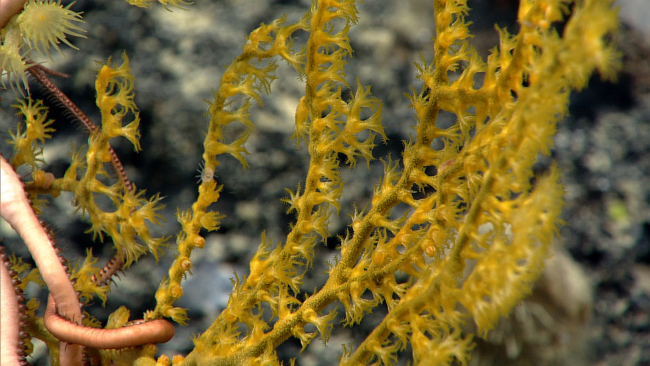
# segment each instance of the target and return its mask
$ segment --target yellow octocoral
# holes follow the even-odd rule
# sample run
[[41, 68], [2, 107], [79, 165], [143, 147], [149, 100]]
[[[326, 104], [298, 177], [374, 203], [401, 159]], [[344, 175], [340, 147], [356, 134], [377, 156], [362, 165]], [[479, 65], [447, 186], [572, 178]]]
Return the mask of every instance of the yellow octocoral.
[[[467, 363], [473, 335], [462, 334], [461, 325], [473, 320], [481, 336], [530, 291], [543, 266], [552, 237], [557, 233], [563, 196], [558, 171], [553, 167], [547, 176], [531, 179], [538, 154], [549, 154], [557, 121], [567, 112], [569, 90], [583, 87], [594, 70], [611, 77], [618, 58], [608, 40], [618, 24], [609, 0], [550, 1], [521, 0], [518, 34], [499, 29], [500, 45], [483, 61], [466, 40], [471, 37], [466, 19], [469, 11], [465, 0], [434, 0], [436, 34], [432, 60], [423, 59], [415, 68], [423, 86], [408, 95], [414, 111], [414, 132], [399, 161], [385, 159], [383, 179], [376, 185], [367, 208], [355, 211], [347, 231], [340, 239], [340, 254], [329, 264], [327, 281], [312, 292], [304, 293], [303, 277], [314, 261], [316, 244], [329, 241], [330, 217], [340, 210], [344, 184], [340, 170], [343, 156], [353, 169], [358, 159], [372, 160], [376, 139], [386, 139], [381, 120], [382, 105], [359, 80], [350, 84], [345, 73], [346, 59], [352, 56], [349, 31], [359, 19], [355, 0], [317, 0], [303, 17], [291, 24], [284, 17], [251, 31], [240, 55], [227, 67], [209, 103], [198, 195], [191, 208], [177, 211], [181, 227], [176, 237], [176, 258], [155, 294], [156, 308], [147, 312], [146, 319], [171, 318], [182, 325], [189, 320], [186, 310], [175, 305], [186, 293], [183, 284], [193, 266], [193, 252], [207, 247], [205, 232], [219, 229], [222, 216], [210, 208], [223, 194], [216, 175], [223, 154], [230, 155], [247, 167], [245, 144], [256, 121], [249, 113], [254, 101], [261, 105], [275, 78], [276, 59], [287, 60], [304, 83], [304, 92], [296, 106], [294, 140], [305, 143], [310, 165], [303, 179], [284, 201], [295, 218], [284, 241], [274, 242], [263, 236], [247, 276], [235, 276], [227, 307], [194, 342], [195, 348], [187, 357], [173, 357], [174, 365], [279, 365], [276, 348], [289, 337], [297, 338], [305, 349], [318, 334], [327, 343], [337, 312], [328, 307], [339, 302], [344, 310], [343, 324], [354, 326], [384, 302], [387, 314], [361, 344], [345, 349], [341, 365], [393, 364], [398, 352], [410, 344], [415, 364]], [[75, 193], [75, 206], [90, 218], [91, 231], [96, 237], [110, 236], [128, 265], [148, 250], [156, 257], [166, 238], [152, 237], [146, 223], [160, 223], [158, 195], [146, 200], [142, 191], [125, 189], [123, 182], [108, 184], [104, 164], [112, 159], [109, 140], [123, 136], [139, 151], [139, 112], [135, 104], [134, 79], [125, 55], [123, 65], [103, 64], [96, 79], [97, 104], [102, 116], [102, 127], [91, 132], [88, 149], [75, 151], [71, 167], [50, 189]], [[34, 140], [43, 140], [51, 134], [39, 103], [28, 103], [35, 122], [28, 123], [28, 131], [13, 134], [18, 151], [29, 158]], [[142, 364], [154, 364], [152, 347], [140, 350], [101, 352], [102, 363], [141, 357]], [[84, 282], [94, 272], [91, 254], [75, 276]], [[454, 123], [445, 129], [438, 123], [441, 112], [455, 115]], [[85, 297], [95, 293], [103, 299], [103, 288], [79, 285]], [[291, 41], [299, 32], [308, 37], [301, 49]], [[107, 210], [97, 202], [100, 195], [113, 205]], [[566, 17], [561, 36], [554, 26]], [[19, 145], [23, 135], [32, 137], [28, 146]], [[146, 7], [150, 0], [130, 2]], [[169, 358], [160, 358], [159, 364], [169, 364]], [[161, 1], [165, 6], [184, 3]]]

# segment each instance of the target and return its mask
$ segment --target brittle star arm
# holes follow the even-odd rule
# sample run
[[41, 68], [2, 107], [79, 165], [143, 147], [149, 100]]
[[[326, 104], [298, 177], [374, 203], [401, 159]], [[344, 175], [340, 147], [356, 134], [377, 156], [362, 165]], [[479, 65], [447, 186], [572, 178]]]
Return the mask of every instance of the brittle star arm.
[[5, 261], [6, 258], [0, 246], [0, 279], [1, 283], [0, 292], [0, 318], [2, 326], [2, 331], [0, 334], [0, 357], [3, 365], [10, 366], [22, 366], [24, 363], [24, 353], [19, 349], [20, 335], [20, 319], [19, 300], [15, 290], [14, 284], [12, 281], [12, 274], [9, 269], [8, 265]]
[[[68, 277], [66, 268], [60, 261], [52, 242], [38, 218], [33, 211], [25, 194], [22, 183], [9, 163], [0, 155], [0, 162], [2, 170], [2, 216], [23, 239], [27, 245], [51, 293], [49, 297], [44, 321], [47, 329], [61, 342], [60, 351], [61, 365], [78, 365], [82, 357], [82, 346], [103, 349], [111, 349], [133, 347], [151, 343], [161, 343], [169, 341], [174, 336], [174, 326], [167, 321], [160, 319], [146, 322], [136, 321], [125, 327], [117, 329], [101, 329], [85, 327], [80, 324], [81, 318], [80, 305], [72, 283]], [[65, 307], [58, 304], [57, 297], [68, 303]], [[103, 275], [100, 280], [106, 280]], [[72, 295], [72, 301], [68, 300]]]
[[91, 328], [71, 323], [59, 315], [55, 310], [56, 303], [50, 295], [44, 318], [44, 322], [47, 329], [58, 339], [69, 343], [78, 344], [88, 347], [100, 349], [116, 349], [139, 346], [151, 343], [164, 343], [170, 340], [173, 336], [175, 332], [174, 327], [171, 323], [163, 319], [152, 320], [146, 322], [142, 320], [137, 320], [122, 328], [108, 329]]
[[0, 3], [0, 28], [4, 27], [11, 17], [20, 12], [23, 8], [26, 0], [2, 0]]
[[[1, 186], [0, 211], [3, 219], [7, 221], [23, 240], [27, 246], [51, 294], [56, 301], [59, 313], [74, 323], [80, 323], [82, 319], [81, 307], [74, 289], [73, 285], [68, 276], [66, 267], [60, 262], [59, 257], [54, 248], [54, 244], [31, 207], [19, 177], [8, 162], [0, 155], [1, 177]], [[61, 364], [80, 364], [82, 357], [82, 346], [76, 345], [68, 345], [62, 341], [59, 348]]]
[[[66, 111], [70, 116], [79, 122], [90, 135], [96, 134], [99, 131], [97, 127], [84, 112], [61, 91], [49, 78], [45, 73], [49, 73], [54, 75], [67, 77], [67, 75], [59, 73], [28, 60], [31, 65], [27, 70], [34, 79], [36, 81], [44, 87], [46, 92], [50, 94]], [[133, 186], [126, 174], [123, 166], [113, 148], [109, 145], [109, 152], [111, 156], [111, 164], [115, 172], [123, 182], [124, 186], [129, 192], [133, 193]]]
[[[50, 74], [63, 77], [69, 77], [67, 75], [54, 71], [28, 60], [28, 63], [33, 64], [27, 70], [36, 82], [42, 85], [46, 92], [66, 110], [66, 113], [79, 122], [90, 135], [94, 134], [98, 131], [97, 127], [84, 112], [61, 91], [49, 78], [46, 74]], [[100, 276], [93, 276], [93, 280], [96, 284], [101, 285], [106, 284], [118, 270], [120, 270], [124, 261], [124, 253], [117, 252], [101, 271]], [[129, 179], [119, 158], [111, 146], [109, 145], [108, 149], [111, 156], [111, 164], [115, 172], [122, 181], [125, 188], [128, 192], [133, 193], [133, 186]]]

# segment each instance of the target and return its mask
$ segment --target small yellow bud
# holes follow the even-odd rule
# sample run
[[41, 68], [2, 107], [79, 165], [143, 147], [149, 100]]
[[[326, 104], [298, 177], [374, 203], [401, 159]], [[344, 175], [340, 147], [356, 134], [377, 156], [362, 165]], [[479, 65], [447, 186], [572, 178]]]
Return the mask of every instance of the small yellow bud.
[[196, 235], [192, 241], [192, 244], [196, 247], [200, 249], [201, 249], [204, 247], [205, 243], [205, 239], [202, 237], [197, 235], [197, 237]]
[[180, 268], [184, 271], [189, 271], [192, 267], [192, 263], [190, 259], [188, 258], [187, 258], [180, 261]]
[[161, 355], [158, 359], [156, 363], [156, 365], [161, 366], [169, 366], [171, 365], [169, 357], [166, 355]]
[[183, 290], [181, 286], [174, 284], [170, 286], [169, 291], [170, 295], [175, 298], [179, 298], [183, 296]]
[[55, 179], [55, 177], [52, 173], [48, 172], [47, 173], [42, 170], [38, 170], [32, 173], [35, 187], [36, 186], [45, 189], [50, 189]]
[[172, 359], [172, 364], [175, 365], [179, 364], [184, 361], [184, 356], [180, 355], [174, 355]]

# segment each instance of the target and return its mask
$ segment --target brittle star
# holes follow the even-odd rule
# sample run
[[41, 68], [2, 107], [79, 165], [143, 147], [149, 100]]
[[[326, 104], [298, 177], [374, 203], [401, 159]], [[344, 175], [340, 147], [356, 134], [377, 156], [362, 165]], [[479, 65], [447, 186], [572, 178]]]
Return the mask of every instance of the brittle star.
[[[1, 181], [0, 214], [11, 226], [26, 244], [50, 292], [44, 320], [45, 326], [50, 333], [59, 340], [59, 356], [61, 365], [82, 365], [83, 347], [102, 349], [116, 349], [139, 346], [150, 343], [164, 343], [174, 336], [174, 328], [172, 324], [162, 319], [147, 321], [135, 321], [130, 325], [117, 329], [102, 329], [86, 327], [81, 324], [82, 319], [81, 306], [73, 284], [68, 275], [67, 260], [59, 256], [54, 240], [35, 213], [26, 194], [22, 181], [11, 165], [0, 154]], [[26, 365], [24, 345], [25, 333], [21, 328], [21, 311], [26, 307], [17, 305], [18, 300], [24, 300], [19, 289], [17, 297], [14, 288], [16, 278], [15, 273], [6, 268], [5, 254], [0, 253], [2, 257], [2, 285], [1, 289], [2, 307], [1, 319], [3, 324], [1, 336], [3, 365]], [[48, 70], [36, 64], [31, 74], [52, 93], [77, 118], [80, 111], [58, 88], [53, 91], [54, 85], [42, 72]], [[92, 281], [102, 284], [107, 282], [115, 272], [121, 268], [121, 257], [118, 253], [101, 272], [99, 277], [94, 276]], [[111, 151], [113, 167], [125, 184], [127, 191], [132, 189], [115, 153]], [[94, 125], [82, 121], [91, 134], [96, 129]]]

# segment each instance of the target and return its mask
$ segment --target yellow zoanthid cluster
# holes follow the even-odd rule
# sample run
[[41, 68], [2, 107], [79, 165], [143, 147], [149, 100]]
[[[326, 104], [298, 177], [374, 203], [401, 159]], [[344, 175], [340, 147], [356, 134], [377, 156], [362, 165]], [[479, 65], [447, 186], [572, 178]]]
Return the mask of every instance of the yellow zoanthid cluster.
[[[346, 236], [340, 239], [340, 257], [329, 267], [327, 282], [307, 296], [299, 290], [303, 276], [313, 261], [314, 247], [327, 240], [329, 218], [334, 209], [339, 210], [343, 184], [339, 171], [342, 155], [353, 168], [358, 158], [371, 160], [376, 137], [386, 138], [381, 121], [382, 104], [359, 82], [350, 86], [343, 66], [352, 53], [348, 33], [358, 20], [355, 0], [314, 0], [311, 9], [296, 23], [288, 24], [284, 18], [262, 25], [249, 35], [240, 55], [228, 66], [210, 101], [198, 198], [188, 210], [179, 210], [177, 217], [183, 227], [176, 237], [176, 258], [156, 293], [157, 307], [146, 314], [147, 319], [171, 318], [181, 325], [188, 321], [186, 310], [173, 305], [183, 294], [183, 281], [192, 268], [191, 253], [205, 248], [204, 232], [218, 230], [222, 216], [208, 208], [220, 198], [221, 188], [214, 179], [222, 153], [231, 155], [247, 167], [245, 143], [255, 123], [248, 114], [253, 102], [262, 103], [261, 93], [269, 93], [278, 58], [290, 64], [304, 83], [304, 93], [296, 109], [294, 139], [305, 144], [311, 160], [304, 182], [285, 199], [296, 218], [285, 241], [274, 244], [263, 237], [246, 276], [236, 276], [228, 305], [205, 332], [194, 339], [195, 348], [189, 355], [173, 357], [173, 365], [279, 365], [276, 348], [291, 336], [300, 340], [304, 350], [318, 333], [327, 343], [337, 312], [324, 310], [337, 302], [345, 308], [345, 324], [352, 327], [384, 302], [388, 314], [359, 346], [344, 349], [341, 365], [394, 364], [398, 352], [410, 344], [414, 365], [467, 364], [473, 336], [461, 333], [464, 322], [475, 322], [480, 336], [484, 335], [528, 293], [540, 273], [559, 224], [563, 193], [557, 169], [534, 180], [532, 168], [539, 154], [549, 154], [557, 121], [566, 114], [570, 90], [583, 88], [593, 71], [612, 78], [618, 57], [609, 41], [619, 22], [610, 0], [521, 0], [518, 17], [520, 29], [516, 35], [500, 29], [500, 43], [484, 62], [469, 44], [466, 0], [434, 0], [435, 20], [434, 57], [415, 66], [424, 85], [408, 95], [415, 114], [415, 134], [405, 143], [401, 161], [386, 160], [383, 180], [376, 185], [370, 206], [354, 215]], [[97, 103], [102, 115], [102, 126], [91, 133], [87, 149], [75, 151], [69, 171], [48, 186], [32, 184], [34, 194], [74, 192], [76, 208], [88, 215], [94, 236], [109, 235], [128, 265], [147, 250], [156, 255], [167, 239], [151, 237], [145, 222], [159, 223], [159, 196], [146, 200], [141, 192], [126, 189], [122, 181], [107, 185], [104, 165], [112, 161], [109, 139], [122, 136], [139, 149], [138, 111], [134, 101], [133, 80], [126, 56], [121, 66], [105, 64], [96, 76]], [[41, 104], [29, 101], [19, 105], [28, 122], [12, 134], [18, 163], [38, 164], [36, 144], [52, 132]], [[104, 300], [107, 286], [92, 286], [84, 279], [97, 272], [91, 255], [77, 273], [77, 287], [87, 299], [96, 294]], [[155, 363], [151, 347], [129, 350], [128, 359], [142, 365]], [[225, 128], [234, 121], [247, 127], [237, 139], [226, 139]], [[453, 113], [457, 121], [449, 128], [435, 125], [441, 111]], [[101, 352], [102, 362], [127, 360], [120, 352]], [[98, 207], [97, 196], [107, 197], [114, 205], [112, 212]], [[395, 218], [392, 211], [398, 204], [410, 207], [409, 214]], [[302, 47], [291, 39], [299, 32], [309, 34]], [[314, 325], [316, 332], [305, 331], [306, 325]], [[353, 90], [349, 99], [344, 97], [346, 88]], [[162, 2], [177, 7], [185, 2]], [[169, 364], [166, 356], [158, 364]]]

